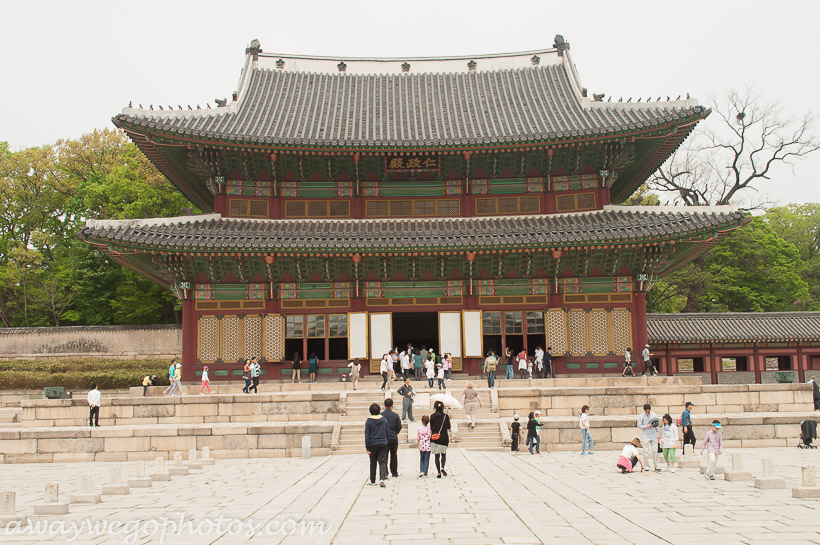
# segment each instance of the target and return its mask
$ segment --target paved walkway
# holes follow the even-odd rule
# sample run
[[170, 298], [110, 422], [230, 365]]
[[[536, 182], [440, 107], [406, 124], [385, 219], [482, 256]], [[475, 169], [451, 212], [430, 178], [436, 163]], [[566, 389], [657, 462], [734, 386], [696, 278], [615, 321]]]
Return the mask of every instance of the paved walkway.
[[[300, 459], [217, 460], [216, 464], [146, 489], [134, 489], [126, 496], [104, 496], [103, 503], [92, 506], [72, 505], [70, 516], [31, 518], [35, 524], [49, 521], [52, 533], [11, 535], [0, 529], [0, 543], [71, 542], [75, 543], [272, 544], [371, 544], [420, 542], [440, 544], [587, 544], [718, 543], [722, 545], [782, 542], [791, 544], [820, 543], [820, 500], [793, 500], [790, 488], [799, 484], [801, 464], [820, 464], [820, 450], [776, 449], [748, 449], [743, 452], [745, 468], [759, 475], [764, 455], [777, 459], [776, 474], [787, 478], [787, 490], [756, 490], [751, 482], [706, 481], [697, 470], [621, 475], [614, 468], [616, 452], [600, 452], [588, 457], [566, 452], [536, 455], [450, 450], [448, 462], [450, 476], [417, 478], [417, 452], [401, 450], [399, 478], [390, 480], [386, 489], [366, 486], [367, 463], [364, 455]], [[48, 480], [59, 481], [64, 499], [79, 490], [79, 474], [94, 471], [97, 489], [106, 481], [110, 467], [120, 465], [128, 479], [135, 464], [97, 463], [89, 464], [3, 465], [0, 489], [16, 488], [19, 509], [30, 514]], [[54, 536], [55, 521], [83, 522], [119, 521], [132, 524], [97, 536], [86, 529], [72, 541], [73, 532]], [[329, 532], [305, 535], [276, 532], [284, 521], [323, 523]], [[258, 526], [255, 535], [248, 535], [249, 521]], [[190, 523], [178, 533], [180, 516]], [[729, 465], [729, 451], [722, 461]]]

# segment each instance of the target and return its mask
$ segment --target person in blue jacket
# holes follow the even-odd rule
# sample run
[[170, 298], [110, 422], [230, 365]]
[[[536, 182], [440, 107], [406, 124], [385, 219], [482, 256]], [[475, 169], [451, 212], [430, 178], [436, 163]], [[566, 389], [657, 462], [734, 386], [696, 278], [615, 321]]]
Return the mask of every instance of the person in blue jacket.
[[388, 427], [387, 420], [380, 413], [380, 404], [374, 403], [369, 406], [370, 417], [366, 420], [365, 427], [365, 446], [370, 462], [370, 480], [369, 485], [375, 486], [376, 482], [376, 465], [378, 462], [379, 472], [379, 486], [385, 487], [385, 481], [387, 469]]

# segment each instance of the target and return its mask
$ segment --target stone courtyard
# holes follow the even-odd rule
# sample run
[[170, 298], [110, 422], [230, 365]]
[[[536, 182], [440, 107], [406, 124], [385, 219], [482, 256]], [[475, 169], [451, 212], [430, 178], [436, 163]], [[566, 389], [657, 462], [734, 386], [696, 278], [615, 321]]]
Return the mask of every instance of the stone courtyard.
[[[244, 543], [320, 544], [329, 543], [362, 545], [422, 541], [439, 544], [535, 544], [718, 543], [722, 545], [782, 542], [794, 545], [820, 542], [818, 531], [819, 500], [794, 499], [790, 488], [801, 485], [801, 465], [817, 465], [820, 451], [785, 448], [728, 449], [720, 461], [729, 469], [731, 453], [743, 453], [745, 470], [760, 476], [764, 457], [776, 459], [774, 474], [786, 478], [786, 490], [757, 490], [752, 482], [707, 481], [697, 469], [621, 475], [614, 467], [617, 451], [600, 451], [584, 458], [573, 452], [547, 452], [537, 455], [451, 449], [448, 458], [449, 477], [417, 479], [417, 453], [410, 449], [400, 449], [400, 478], [388, 480], [387, 489], [366, 486], [368, 465], [364, 454], [295, 458], [224, 459], [148, 488], [131, 488], [127, 495], [105, 495], [98, 505], [71, 504], [68, 516], [32, 516], [33, 507], [42, 501], [46, 481], [60, 482], [61, 503], [79, 491], [80, 474], [94, 472], [97, 490], [107, 481], [111, 467], [121, 467], [124, 479], [133, 479], [136, 462], [96, 462], [92, 464], [5, 464], [0, 490], [17, 490], [17, 512], [28, 515], [32, 524], [20, 534], [11, 529], [0, 530], [0, 542], [23, 544], [51, 541], [81, 543], [169, 543], [230, 545]], [[313, 535], [276, 532], [299, 522], [315, 523]], [[55, 521], [83, 523], [91, 525], [76, 535], [69, 525], [62, 536]], [[123, 523], [107, 532], [88, 532], [105, 521]], [[247, 534], [250, 523], [257, 527], [254, 535]], [[179, 532], [179, 519], [190, 522]]]

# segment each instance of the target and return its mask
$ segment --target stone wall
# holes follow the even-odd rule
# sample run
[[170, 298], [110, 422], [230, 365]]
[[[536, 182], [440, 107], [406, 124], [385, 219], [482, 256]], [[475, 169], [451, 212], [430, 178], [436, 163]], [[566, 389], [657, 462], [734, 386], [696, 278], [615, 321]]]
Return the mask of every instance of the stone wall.
[[148, 325], [144, 326], [76, 326], [49, 328], [0, 328], [0, 359], [54, 358], [63, 357], [102, 357], [140, 359], [167, 359], [180, 355], [182, 348], [182, 331], [179, 325]]
[[171, 460], [175, 452], [183, 452], [186, 459], [188, 450], [208, 446], [213, 458], [292, 457], [301, 455], [302, 437], [311, 437], [311, 455], [324, 456], [330, 453], [334, 423], [300, 422], [301, 423], [224, 424], [102, 427], [78, 429], [0, 430], [0, 463], [27, 463], [153, 460], [159, 455]]
[[[344, 410], [343, 393], [295, 392], [278, 394], [201, 396], [139, 397], [126, 396], [103, 399], [100, 409], [100, 422], [102, 426], [271, 422], [300, 420], [337, 421]], [[82, 426], [88, 424], [89, 411], [87, 402], [85, 398], [52, 400], [42, 399], [21, 401], [22, 412], [21, 423], [24, 427]]]
[[812, 387], [808, 384], [746, 384], [742, 385], [698, 385], [653, 387], [648, 386], [538, 389], [534, 388], [506, 388], [498, 391], [498, 411], [503, 418], [517, 413], [524, 417], [531, 411], [539, 408], [545, 416], [578, 416], [582, 405], [589, 405], [591, 415], [637, 415], [645, 403], [649, 403], [660, 417], [666, 412], [677, 418], [681, 414], [684, 403], [690, 401], [695, 404], [695, 413], [792, 412], [813, 410]]

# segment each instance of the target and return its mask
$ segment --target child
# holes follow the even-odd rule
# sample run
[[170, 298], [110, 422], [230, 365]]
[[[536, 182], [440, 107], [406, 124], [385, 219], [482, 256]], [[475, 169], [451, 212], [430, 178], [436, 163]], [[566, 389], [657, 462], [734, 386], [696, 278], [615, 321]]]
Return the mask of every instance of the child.
[[444, 385], [445, 381], [445, 372], [442, 364], [438, 363], [440, 364], [437, 364], [437, 372], [438, 386], [440, 390], [445, 389]]
[[589, 454], [593, 454], [594, 443], [589, 431], [589, 417], [587, 413], [589, 409], [589, 405], [585, 405], [581, 408], [581, 412], [579, 416], [579, 425], [582, 432], [582, 448], [581, 455]]
[[203, 390], [207, 388], [209, 394], [213, 393], [209, 386], [210, 381], [208, 374], [208, 366], [204, 366], [201, 378], [201, 384], [200, 395], [204, 395]]
[[528, 378], [531, 379], [533, 378], [533, 362], [532, 360], [528, 358], [527, 361], [527, 366]]
[[663, 455], [669, 469], [671, 465], [671, 471], [673, 474], [676, 470], [675, 466], [676, 446], [678, 439], [678, 430], [675, 424], [673, 423], [672, 418], [669, 414], [665, 414], [662, 419], [663, 425], [662, 434], [660, 440], [660, 445], [663, 451]]
[[519, 444], [520, 444], [521, 425], [519, 421], [519, 415], [514, 413], [514, 420], [511, 426], [511, 450], [514, 454], [520, 450]]
[[617, 466], [624, 474], [633, 471], [636, 463], [641, 465], [641, 473], [644, 469], [643, 463], [639, 456], [639, 450], [642, 446], [640, 439], [636, 437], [629, 443], [624, 446], [617, 462]]
[[722, 436], [720, 431], [721, 427], [721, 423], [717, 420], [713, 420], [712, 425], [712, 429], [708, 431], [702, 443], [700, 454], [703, 454], [704, 448], [708, 448], [707, 461], [707, 465], [704, 477], [710, 480], [715, 480], [715, 471], [719, 457], [722, 453]]
[[425, 415], [422, 418], [422, 424], [418, 429], [418, 445], [420, 457], [420, 472], [418, 476], [420, 479], [422, 476], [427, 477], [428, 472], [431, 448], [431, 429], [429, 425], [429, 416]]

